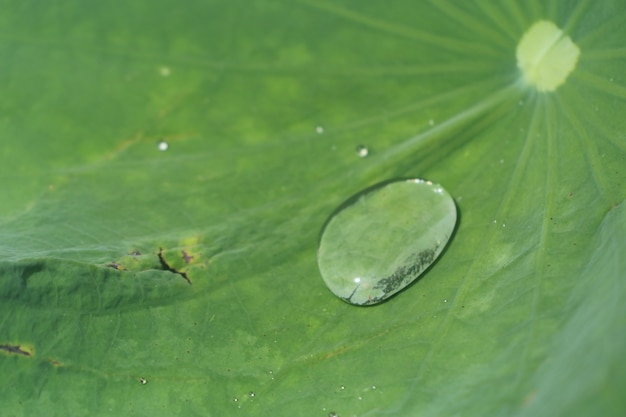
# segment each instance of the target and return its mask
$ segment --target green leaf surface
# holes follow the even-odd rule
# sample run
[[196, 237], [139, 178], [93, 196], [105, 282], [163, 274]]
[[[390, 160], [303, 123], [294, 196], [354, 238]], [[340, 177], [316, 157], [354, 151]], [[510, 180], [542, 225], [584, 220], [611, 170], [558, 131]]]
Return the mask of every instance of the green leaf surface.
[[[0, 18], [0, 177], [4, 196], [0, 202], [0, 362], [2, 415], [193, 416], [323, 416], [620, 416], [626, 414], [626, 309], [625, 298], [626, 172], [626, 11], [622, 1], [329, 1], [248, 0], [167, 2], [138, 0], [97, 2], [71, 1], [5, 2]], [[407, 177], [427, 178], [445, 186], [458, 205], [458, 227], [445, 252], [427, 274], [385, 303], [365, 308], [344, 304], [325, 287], [315, 260], [319, 233], [327, 217], [348, 197], [378, 182]], [[552, 21], [581, 51], [575, 67], [554, 91], [541, 92], [526, 82], [515, 61], [518, 42], [535, 21]], [[370, 150], [364, 159], [355, 154], [359, 144]]]

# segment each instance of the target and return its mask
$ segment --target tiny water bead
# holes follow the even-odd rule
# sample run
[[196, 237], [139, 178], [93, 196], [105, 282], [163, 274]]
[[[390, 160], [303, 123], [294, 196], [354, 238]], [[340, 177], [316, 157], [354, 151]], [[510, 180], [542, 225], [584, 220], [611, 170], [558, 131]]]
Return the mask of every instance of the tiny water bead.
[[158, 150], [162, 151], [166, 151], [169, 147], [168, 143], [166, 141], [162, 140], [158, 142], [157, 146]]
[[330, 217], [323, 228], [318, 250], [318, 265], [323, 279], [330, 290], [342, 300], [355, 305], [371, 305], [385, 300], [403, 289], [420, 276], [438, 257], [446, 245], [455, 227], [457, 216], [455, 203], [449, 194], [438, 184], [419, 179], [410, 179], [383, 183], [367, 189], [344, 202]]
[[160, 68], [159, 66], [159, 72], [162, 77], [167, 77], [171, 74], [171, 70], [169, 67], [165, 66], [161, 66]]
[[366, 146], [362, 145], [358, 145], [355, 150], [356, 150], [356, 154], [361, 158], [363, 158], [367, 157], [369, 153], [369, 149]]

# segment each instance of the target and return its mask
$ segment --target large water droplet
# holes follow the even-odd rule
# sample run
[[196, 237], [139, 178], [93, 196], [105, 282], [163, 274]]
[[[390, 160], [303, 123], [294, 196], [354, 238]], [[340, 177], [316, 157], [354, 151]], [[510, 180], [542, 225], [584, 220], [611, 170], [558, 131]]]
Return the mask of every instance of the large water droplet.
[[406, 287], [424, 272], [436, 259], [445, 247], [455, 227], [457, 216], [455, 203], [451, 197], [440, 185], [420, 179], [411, 179], [384, 183], [370, 188], [350, 198], [331, 215], [323, 228], [318, 251], [318, 263], [322, 277], [331, 291], [346, 302], [358, 305], [370, 305], [384, 300]]

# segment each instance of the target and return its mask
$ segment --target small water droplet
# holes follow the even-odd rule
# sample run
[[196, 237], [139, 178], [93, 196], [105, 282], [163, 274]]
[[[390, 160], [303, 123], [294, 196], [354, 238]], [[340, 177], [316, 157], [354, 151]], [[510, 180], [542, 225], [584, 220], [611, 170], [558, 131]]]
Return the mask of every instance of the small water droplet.
[[360, 396], [358, 396], [358, 400], [362, 400], [362, 397]]
[[503, 228], [506, 227], [506, 224], [503, 223], [502, 226]]
[[331, 291], [345, 302], [358, 305], [369, 305], [383, 301], [406, 287], [424, 272], [438, 257], [447, 243], [455, 227], [457, 216], [455, 203], [451, 197], [440, 185], [425, 180], [413, 179], [379, 184], [353, 196], [341, 205], [326, 222], [320, 240], [318, 252], [318, 263], [322, 277]]
[[500, 164], [502, 164], [504, 163], [504, 159], [500, 159], [499, 163], [500, 161]]
[[446, 299], [444, 299], [444, 303], [447, 303], [448, 300]]
[[148, 381], [146, 380], [148, 379], [146, 379], [142, 377], [142, 378], [139, 379], [139, 380], [142, 385], [146, 385]]
[[497, 220], [495, 218], [493, 221], [494, 224], [497, 224]]
[[376, 386], [374, 384], [372, 387], [372, 390], [376, 390]]
[[345, 390], [345, 386], [344, 385], [340, 385], [340, 389], [343, 390]]
[[369, 152], [368, 148], [363, 145], [358, 145], [356, 148], [356, 153], [358, 157], [364, 158], [368, 156]]
[[324, 127], [322, 126], [317, 126], [315, 129], [316, 133], [319, 134], [323, 134], [324, 132]]
[[162, 77], [167, 77], [171, 74], [171, 70], [169, 67], [165, 66], [161, 66], [159, 69], [159, 72]]
[[428, 123], [430, 126], [434, 126], [435, 125], [435, 121], [432, 119], [431, 118], [428, 122]]
[[248, 395], [252, 398], [255, 397], [255, 393], [252, 391], [250, 391]]
[[163, 141], [158, 142], [157, 146], [159, 151], [165, 151], [167, 150], [169, 146], [167, 142], [162, 140]]
[[328, 417], [338, 417], [338, 414], [334, 412], [330, 412], [328, 415]]
[[239, 401], [238, 397], [234, 397], [233, 400], [233, 402], [237, 403]]

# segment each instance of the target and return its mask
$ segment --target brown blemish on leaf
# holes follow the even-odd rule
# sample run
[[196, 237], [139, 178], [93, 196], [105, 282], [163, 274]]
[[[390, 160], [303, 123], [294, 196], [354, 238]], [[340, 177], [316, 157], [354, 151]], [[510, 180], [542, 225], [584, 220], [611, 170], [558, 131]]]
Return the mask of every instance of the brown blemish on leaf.
[[340, 348], [335, 350], [327, 353], [324, 357], [324, 359], [329, 359], [335, 356], [340, 355], [351, 349], [348, 347], [342, 347]]
[[186, 272], [182, 272], [177, 270], [169, 265], [165, 259], [163, 253], [163, 248], [159, 248], [158, 257], [160, 262], [163, 269], [164, 270], [177, 274], [183, 277], [188, 283], [190, 285], [192, 284]]
[[537, 394], [537, 392], [535, 391], [530, 391], [525, 397], [523, 401], [523, 405], [524, 407], [528, 407], [534, 400]]
[[63, 366], [62, 363], [55, 359], [49, 358], [48, 361], [51, 364], [56, 367], [60, 367]]
[[180, 253], [182, 253], [183, 260], [188, 264], [195, 258], [195, 256], [189, 255], [187, 251], [184, 250]]
[[21, 345], [2, 344], [4, 345], [0, 345], [0, 351], [3, 351], [8, 353], [9, 354], [15, 354], [29, 357], [32, 356], [32, 348], [29, 350], [22, 349]]
[[106, 265], [106, 266], [114, 269], [122, 271], [127, 270], [122, 265], [116, 262], [112, 262]]

